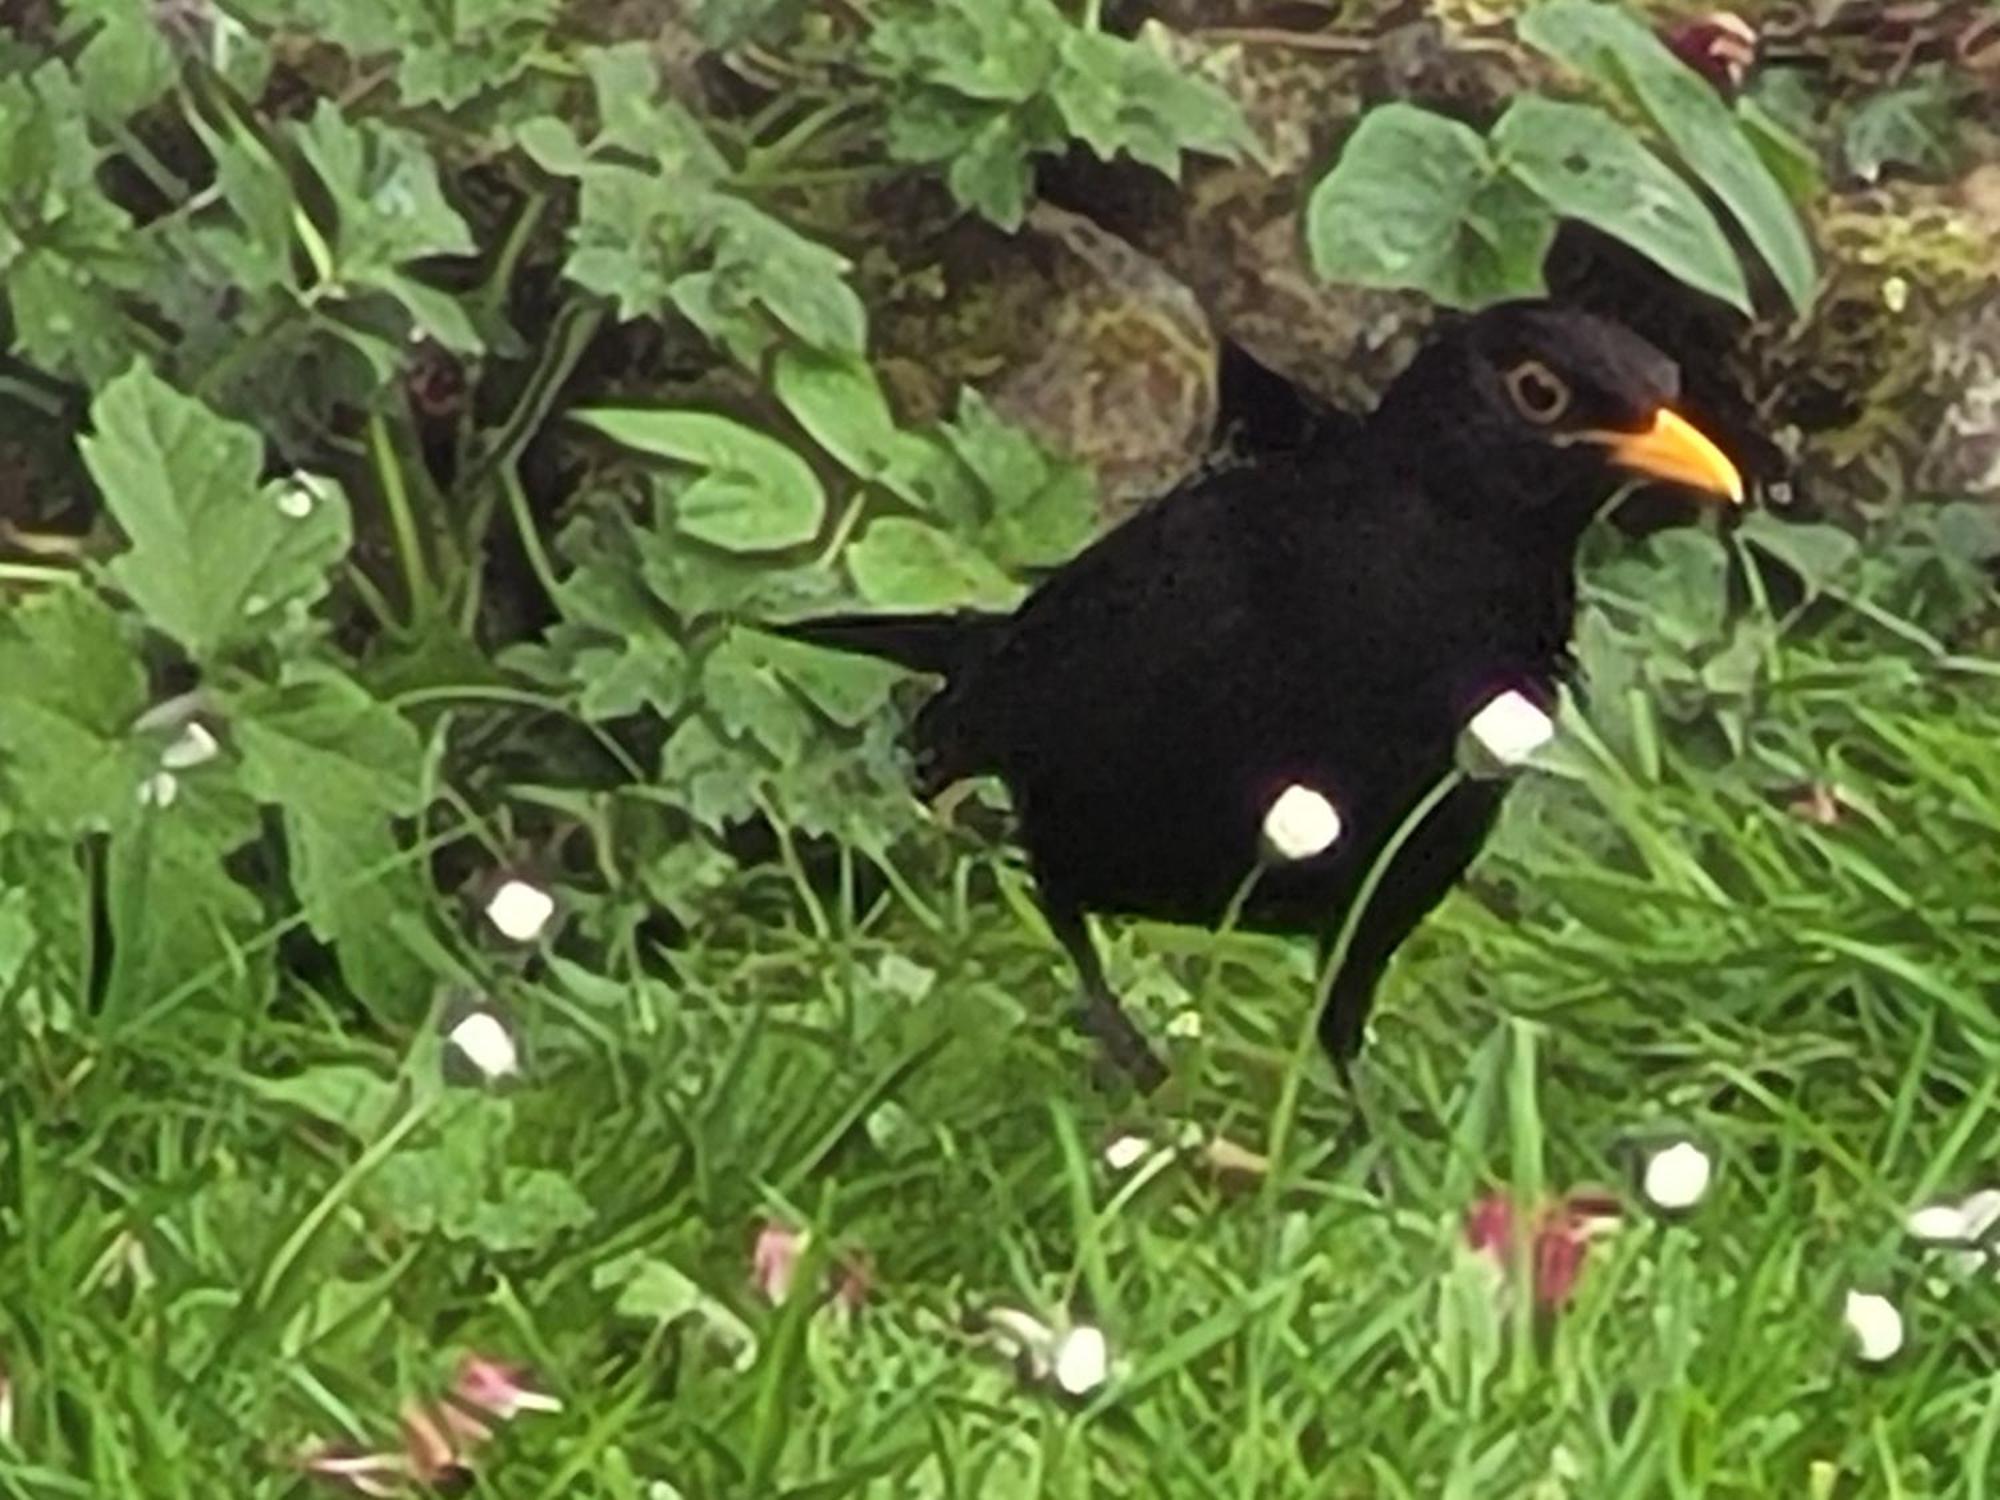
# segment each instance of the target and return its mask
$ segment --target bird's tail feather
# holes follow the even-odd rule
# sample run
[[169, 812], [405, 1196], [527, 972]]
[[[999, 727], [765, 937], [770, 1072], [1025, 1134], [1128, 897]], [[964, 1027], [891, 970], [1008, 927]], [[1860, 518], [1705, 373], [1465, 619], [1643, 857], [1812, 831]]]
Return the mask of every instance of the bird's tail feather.
[[947, 676], [978, 650], [1004, 616], [972, 611], [944, 614], [846, 614], [808, 619], [766, 627], [784, 636], [810, 644], [884, 659], [917, 671]]

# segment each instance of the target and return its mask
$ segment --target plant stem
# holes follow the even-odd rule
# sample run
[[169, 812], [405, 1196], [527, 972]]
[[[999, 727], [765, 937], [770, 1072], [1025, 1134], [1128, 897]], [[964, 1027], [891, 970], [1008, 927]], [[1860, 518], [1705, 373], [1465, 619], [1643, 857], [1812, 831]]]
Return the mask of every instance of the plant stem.
[[368, 442], [408, 589], [412, 624], [431, 618], [435, 607], [434, 592], [400, 462], [395, 452], [386, 421], [378, 411], [369, 417]]
[[1266, 1193], [1275, 1194], [1283, 1155], [1296, 1117], [1302, 1072], [1318, 1031], [1318, 1019], [1345, 964], [1363, 915], [1391, 866], [1420, 826], [1465, 781], [1465, 773], [1456, 766], [1434, 784], [1403, 818], [1369, 867], [1347, 909], [1315, 991], [1315, 1003], [1309, 1008], [1293, 1050], [1273, 1120], [1266, 1154], [1271, 1168], [1265, 1182]]

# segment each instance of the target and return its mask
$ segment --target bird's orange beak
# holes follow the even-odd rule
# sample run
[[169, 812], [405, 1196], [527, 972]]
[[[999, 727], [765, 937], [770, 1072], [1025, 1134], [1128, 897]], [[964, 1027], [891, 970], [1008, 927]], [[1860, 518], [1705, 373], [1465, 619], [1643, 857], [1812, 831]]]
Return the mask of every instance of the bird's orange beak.
[[1735, 465], [1711, 439], [1675, 412], [1661, 408], [1650, 427], [1637, 433], [1600, 431], [1583, 434], [1587, 439], [1605, 444], [1614, 463], [1648, 478], [1672, 482], [1725, 497], [1733, 503], [1741, 504], [1745, 495], [1743, 480]]

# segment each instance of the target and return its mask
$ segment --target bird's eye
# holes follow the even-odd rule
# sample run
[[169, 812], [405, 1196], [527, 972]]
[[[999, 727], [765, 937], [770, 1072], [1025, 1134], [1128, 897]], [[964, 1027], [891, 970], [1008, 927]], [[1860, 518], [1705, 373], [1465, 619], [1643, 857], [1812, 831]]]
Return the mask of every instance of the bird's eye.
[[1526, 360], [1508, 370], [1504, 377], [1509, 394], [1516, 407], [1525, 418], [1539, 425], [1551, 424], [1566, 412], [1571, 402], [1571, 392], [1568, 386], [1542, 363], [1535, 360]]

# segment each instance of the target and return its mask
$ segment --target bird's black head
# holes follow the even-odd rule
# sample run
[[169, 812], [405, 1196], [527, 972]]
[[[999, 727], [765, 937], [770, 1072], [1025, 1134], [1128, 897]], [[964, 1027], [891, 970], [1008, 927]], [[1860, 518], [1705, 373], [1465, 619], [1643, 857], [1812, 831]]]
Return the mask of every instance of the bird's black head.
[[1602, 318], [1546, 301], [1497, 304], [1442, 329], [1385, 396], [1379, 416], [1399, 451], [1410, 454], [1429, 491], [1441, 504], [1482, 509], [1503, 522], [1536, 519], [1557, 529], [1579, 531], [1620, 484], [1636, 479], [1676, 484], [1741, 502], [1742, 478], [1721, 450], [1675, 410], [1680, 383], [1676, 364], [1635, 333]]

